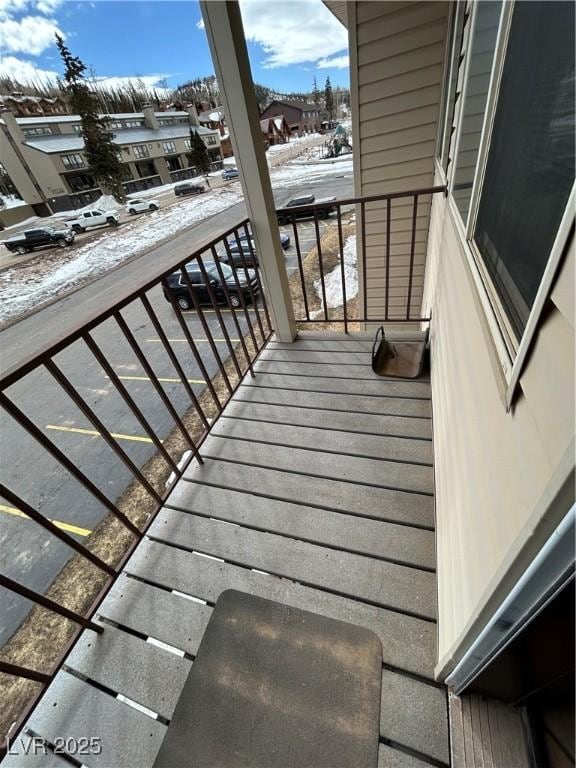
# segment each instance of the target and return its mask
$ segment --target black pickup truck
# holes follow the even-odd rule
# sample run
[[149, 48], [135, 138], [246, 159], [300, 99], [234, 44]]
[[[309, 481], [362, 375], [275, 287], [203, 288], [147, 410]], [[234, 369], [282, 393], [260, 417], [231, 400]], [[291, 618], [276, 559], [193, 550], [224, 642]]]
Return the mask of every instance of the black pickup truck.
[[3, 241], [4, 246], [10, 251], [22, 255], [41, 247], [51, 246], [66, 247], [72, 244], [75, 238], [75, 232], [70, 229], [65, 229], [59, 230], [49, 226], [36, 229], [26, 230]]
[[281, 225], [289, 223], [295, 218], [313, 218], [315, 210], [318, 218], [323, 219], [328, 218], [332, 212], [337, 208], [332, 204], [336, 201], [335, 197], [322, 198], [317, 200], [314, 195], [304, 195], [290, 200], [281, 208], [277, 210], [278, 223]]

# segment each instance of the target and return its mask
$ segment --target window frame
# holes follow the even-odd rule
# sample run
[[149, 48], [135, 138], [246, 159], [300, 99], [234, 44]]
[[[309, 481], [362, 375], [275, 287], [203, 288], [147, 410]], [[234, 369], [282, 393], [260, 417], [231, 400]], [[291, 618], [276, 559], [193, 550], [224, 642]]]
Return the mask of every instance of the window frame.
[[[61, 160], [62, 164], [66, 170], [77, 170], [87, 167], [85, 160], [81, 153], [69, 153], [61, 155]], [[79, 158], [81, 164], [68, 164], [67, 162], [68, 158]]]
[[450, 105], [456, 92], [457, 84], [453, 76], [454, 70], [458, 68], [462, 41], [462, 36], [466, 12], [466, 2], [456, 0], [451, 4], [450, 11], [449, 25], [450, 33], [444, 59], [444, 66], [446, 74], [446, 78], [443, 84], [436, 152], [436, 156], [445, 178], [447, 170], [443, 165], [444, 152], [449, 151], [449, 142], [451, 125], [453, 121], [453, 109], [450, 115]]
[[[539, 326], [541, 315], [570, 238], [573, 224], [573, 212], [576, 205], [576, 182], [574, 182], [541, 279], [537, 294], [531, 308], [526, 325], [520, 338], [514, 332], [500, 297], [474, 239], [474, 235], [483, 188], [502, 75], [505, 66], [508, 41], [516, 0], [504, 0], [500, 19], [475, 171], [467, 219], [463, 221], [453, 196], [454, 172], [459, 149], [463, 110], [459, 114], [453, 156], [451, 160], [452, 171], [448, 183], [449, 207], [467, 258], [478, 295], [489, 327], [502, 376], [502, 391], [504, 404], [507, 411], [511, 410], [529, 351]], [[461, 99], [464, 106], [466, 97], [470, 59], [469, 53], [475, 29], [479, 0], [475, 0], [471, 13], [471, 22]]]
[[[162, 147], [164, 155], [165, 154], [176, 154], [177, 152], [176, 145], [174, 140], [167, 140], [162, 142]], [[171, 148], [167, 149], [168, 144]]]
[[145, 159], [150, 157], [150, 152], [147, 144], [134, 144], [133, 147], [133, 151], [136, 159], [140, 160]]

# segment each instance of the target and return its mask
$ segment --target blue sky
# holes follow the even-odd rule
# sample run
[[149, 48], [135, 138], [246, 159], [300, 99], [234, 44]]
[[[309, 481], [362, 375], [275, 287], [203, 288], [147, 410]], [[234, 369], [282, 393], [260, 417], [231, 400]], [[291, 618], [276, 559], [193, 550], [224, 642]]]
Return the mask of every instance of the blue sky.
[[[151, 86], [164, 77], [170, 86], [213, 72], [209, 49], [202, 25], [199, 4], [194, 0], [0, 0], [0, 38], [1, 42], [0, 71], [21, 79], [52, 78], [61, 72], [61, 64], [53, 41], [56, 30], [64, 34], [71, 49], [102, 78], [141, 78]], [[347, 32], [319, 0], [242, 0], [241, 6], [254, 80], [281, 91], [310, 89], [315, 75], [321, 88], [328, 74], [334, 85], [348, 86]]]

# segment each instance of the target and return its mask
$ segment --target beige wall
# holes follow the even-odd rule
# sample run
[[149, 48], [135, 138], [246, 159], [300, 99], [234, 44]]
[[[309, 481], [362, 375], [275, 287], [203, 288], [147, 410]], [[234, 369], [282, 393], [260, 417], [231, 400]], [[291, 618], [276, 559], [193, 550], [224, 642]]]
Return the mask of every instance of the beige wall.
[[499, 592], [508, 590], [510, 573], [518, 568], [518, 561], [529, 562], [557, 522], [563, 509], [548, 509], [554, 486], [574, 464], [574, 242], [564, 261], [529, 360], [520, 379], [521, 391], [512, 411], [507, 413], [503, 403], [495, 352], [469, 264], [446, 199], [439, 195], [434, 201], [429, 244], [426, 303], [432, 308], [432, 383], [434, 422], [439, 609], [439, 674], [449, 670], [486, 619], [486, 611], [499, 602]]
[[[351, 82], [353, 105], [355, 113], [354, 137], [356, 194], [365, 196], [397, 192], [432, 186], [434, 177], [434, 159], [441, 95], [445, 40], [447, 30], [448, 2], [411, 2], [377, 2], [367, 1], [349, 4], [349, 25], [351, 49]], [[412, 224], [412, 201], [393, 202], [390, 247], [390, 317], [402, 317], [406, 311]], [[367, 282], [367, 301], [369, 317], [383, 317], [385, 290], [386, 203], [372, 203], [366, 207]], [[421, 199], [418, 211], [411, 314], [420, 315], [430, 204], [430, 197]]]

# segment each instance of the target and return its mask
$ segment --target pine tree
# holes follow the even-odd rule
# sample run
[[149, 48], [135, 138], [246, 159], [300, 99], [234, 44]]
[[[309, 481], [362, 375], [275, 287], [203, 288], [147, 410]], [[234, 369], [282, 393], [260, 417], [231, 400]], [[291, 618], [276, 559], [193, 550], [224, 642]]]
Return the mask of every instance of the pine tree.
[[332, 88], [329, 76], [327, 76], [325, 86], [325, 90], [324, 94], [325, 98], [325, 108], [327, 115], [328, 120], [331, 125], [334, 119], [334, 102]]
[[120, 147], [113, 142], [113, 134], [109, 131], [107, 119], [100, 117], [98, 110], [98, 99], [91, 91], [85, 76], [86, 67], [79, 57], [73, 56], [61, 37], [56, 35], [56, 43], [65, 66], [64, 83], [64, 90], [68, 94], [73, 112], [80, 115], [84, 142], [84, 153], [91, 173], [102, 188], [104, 193], [112, 194], [118, 202], [125, 202], [126, 196], [122, 183], [125, 173], [120, 157]]
[[318, 107], [320, 103], [320, 92], [318, 88], [316, 77], [314, 76], [313, 80], [313, 84], [312, 95], [314, 104]]
[[211, 168], [211, 160], [206, 146], [199, 134], [190, 127], [190, 150], [187, 155], [190, 167], [195, 167], [197, 174], [203, 174], [206, 178], [207, 183], [209, 184], [207, 176]]

